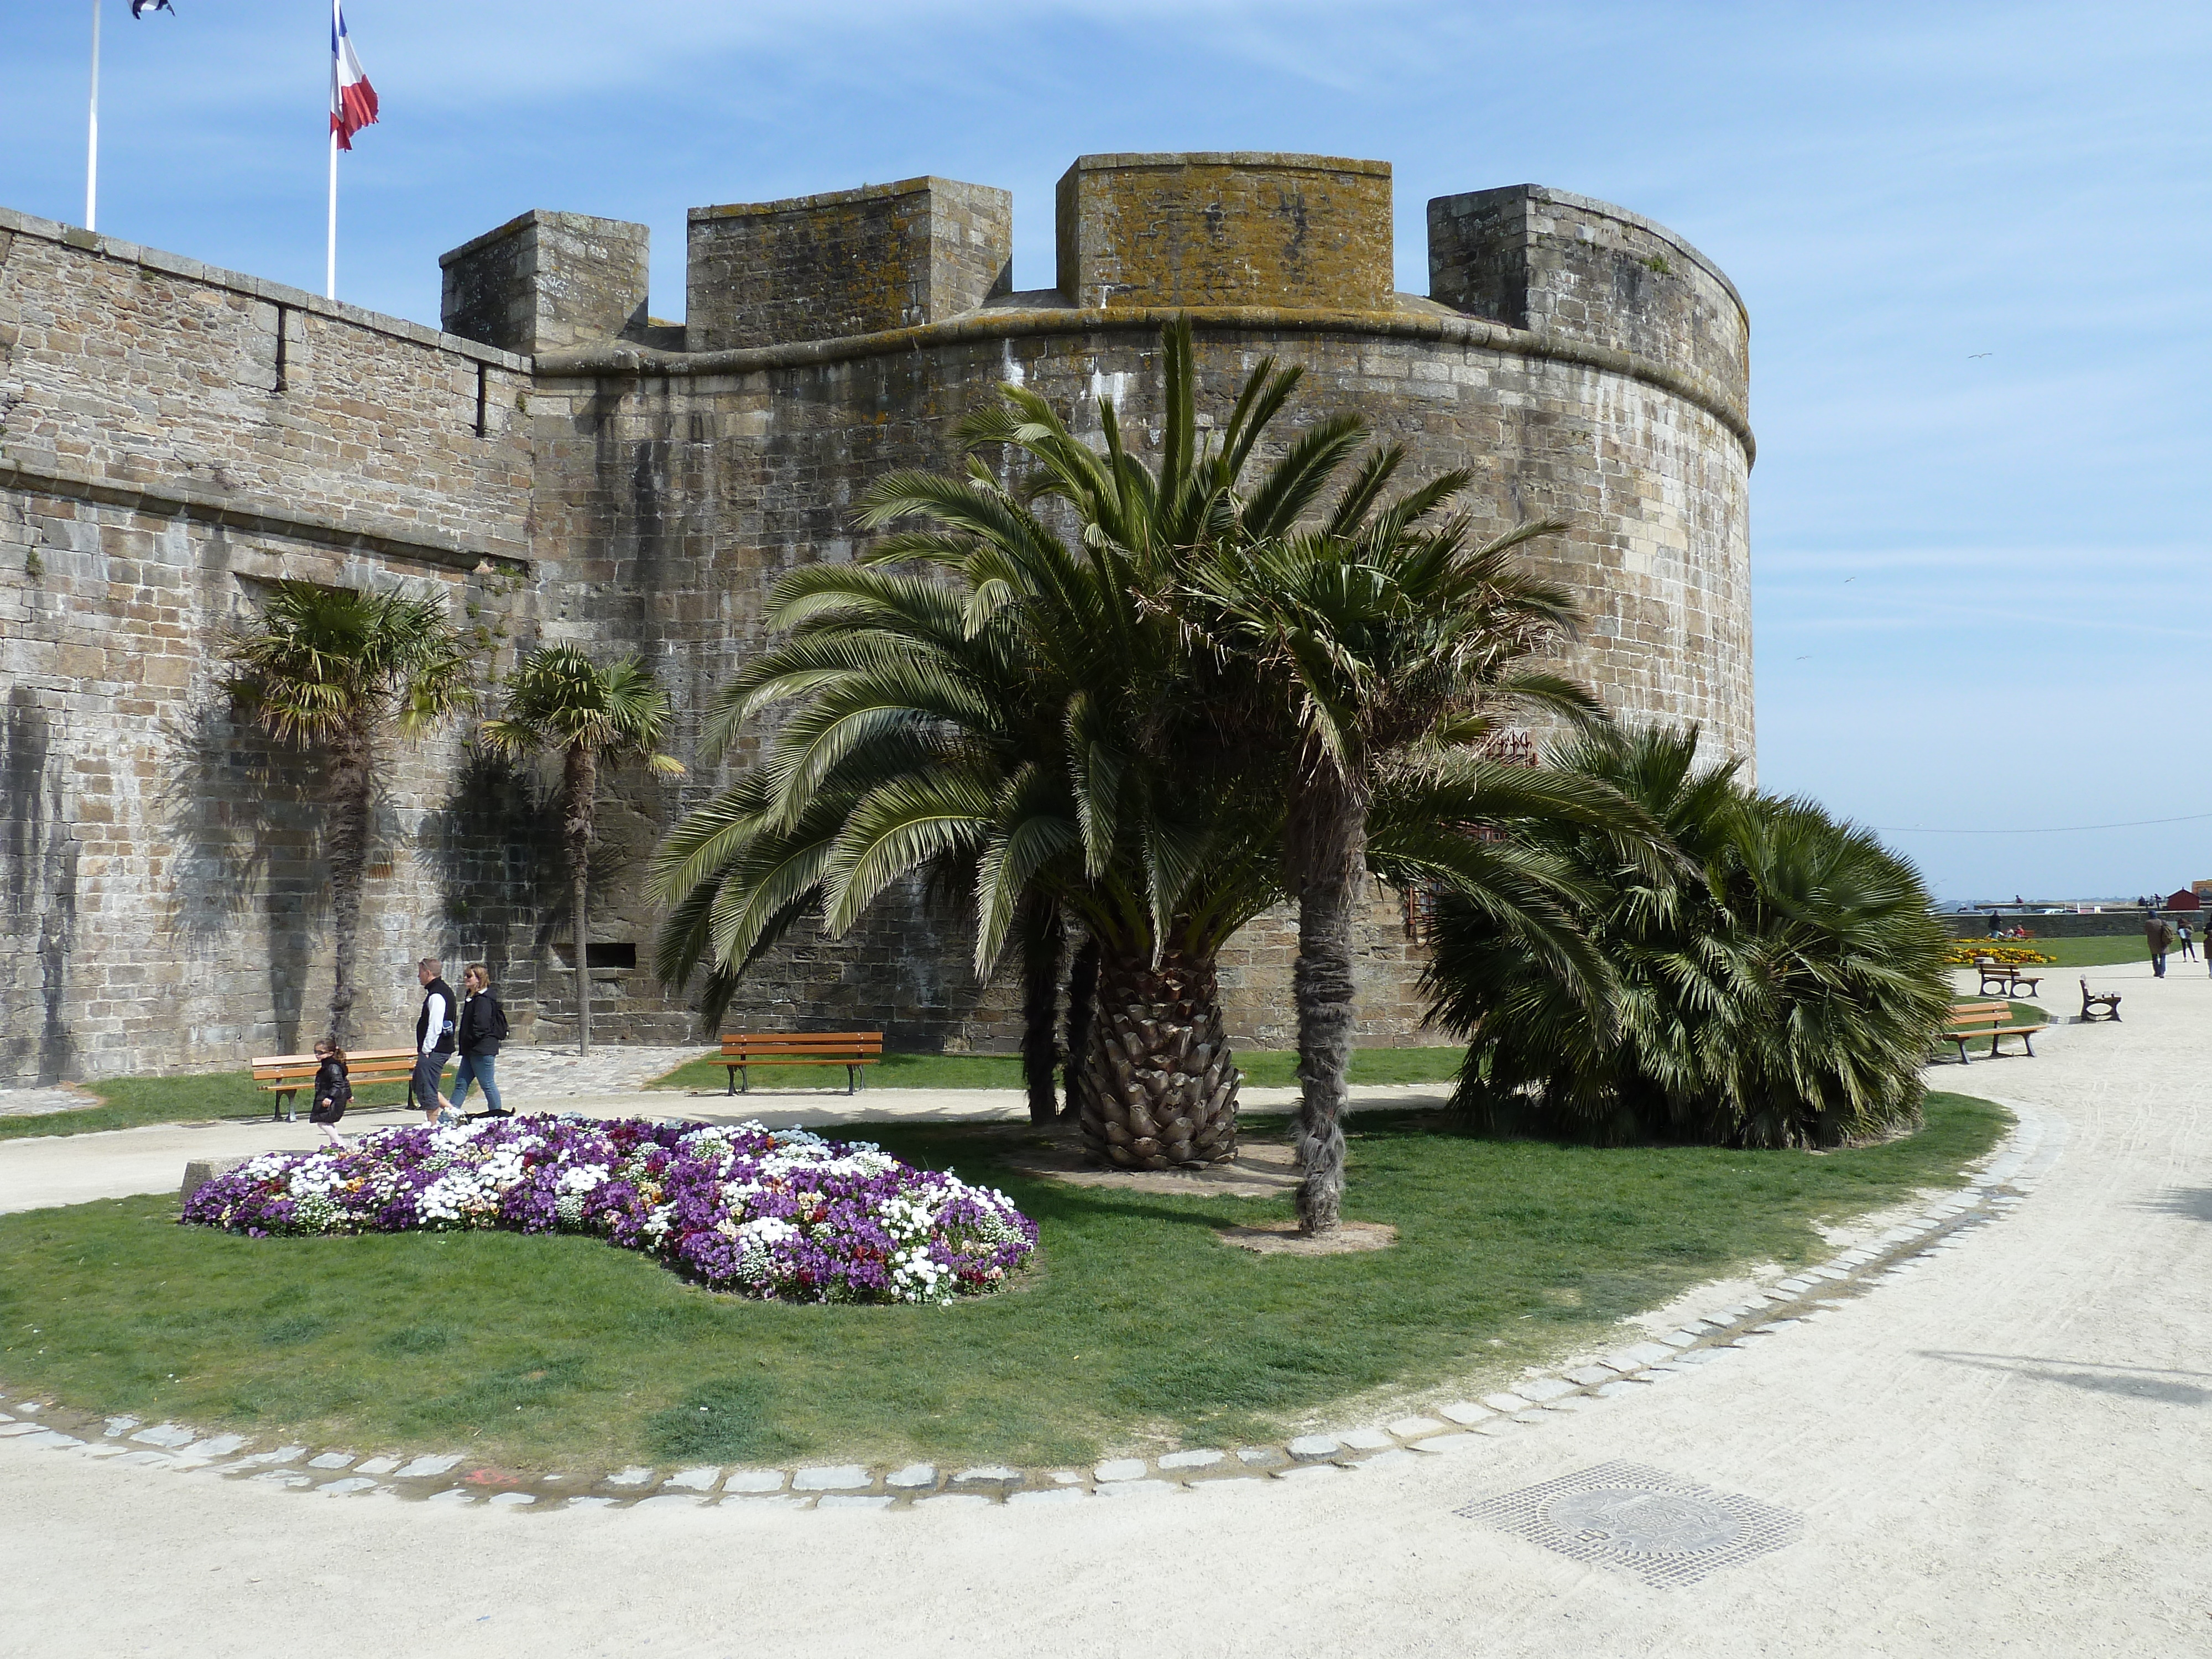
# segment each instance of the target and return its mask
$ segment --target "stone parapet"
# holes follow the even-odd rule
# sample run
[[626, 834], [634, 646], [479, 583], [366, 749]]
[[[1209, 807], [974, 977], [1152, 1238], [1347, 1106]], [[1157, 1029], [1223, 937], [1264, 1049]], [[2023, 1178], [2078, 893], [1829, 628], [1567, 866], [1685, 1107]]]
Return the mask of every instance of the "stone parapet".
[[1609, 204], [1528, 184], [1433, 198], [1428, 205], [1431, 297], [1439, 303], [1554, 340], [1583, 342], [1621, 351], [1711, 381], [1741, 408], [1748, 399], [1748, 316], [1731, 282], [1704, 255], [1673, 231]]
[[1002, 190], [925, 176], [893, 184], [768, 203], [695, 208], [689, 216], [686, 349], [702, 351], [836, 337], [941, 321], [982, 305], [1011, 288], [1012, 198]]
[[1386, 311], [1394, 306], [1391, 168], [1384, 162], [1289, 154], [1193, 153], [1163, 155], [1101, 155], [1079, 157], [1060, 180], [1057, 191], [1057, 288], [1077, 307], [1258, 305], [1291, 308]]
[[399, 341], [463, 355], [510, 371], [527, 371], [529, 361], [517, 354], [272, 281], [210, 265], [179, 254], [144, 246], [0, 206], [0, 266], [5, 266], [13, 238], [20, 235], [194, 285], [259, 300], [285, 310], [332, 319]]

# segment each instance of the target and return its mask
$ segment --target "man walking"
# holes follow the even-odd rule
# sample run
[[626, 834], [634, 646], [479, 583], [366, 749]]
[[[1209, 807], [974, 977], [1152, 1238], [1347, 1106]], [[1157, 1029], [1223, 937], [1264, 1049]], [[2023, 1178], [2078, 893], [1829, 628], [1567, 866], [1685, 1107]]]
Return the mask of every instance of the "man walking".
[[417, 1056], [410, 1089], [415, 1105], [425, 1113], [428, 1121], [436, 1123], [447, 1104], [441, 1092], [442, 1072], [456, 1045], [457, 1003], [451, 988], [442, 980], [440, 959], [426, 957], [418, 963], [418, 979], [425, 993], [416, 1026]]
[[2148, 915], [2143, 927], [2155, 977], [2165, 977], [2166, 956], [2172, 944], [2172, 937], [2169, 925], [2154, 911]]
[[2197, 957], [2193, 947], [2191, 933], [2189, 925], [2184, 921], [2177, 924], [2176, 929], [2180, 955], [2184, 960], [2196, 960]]

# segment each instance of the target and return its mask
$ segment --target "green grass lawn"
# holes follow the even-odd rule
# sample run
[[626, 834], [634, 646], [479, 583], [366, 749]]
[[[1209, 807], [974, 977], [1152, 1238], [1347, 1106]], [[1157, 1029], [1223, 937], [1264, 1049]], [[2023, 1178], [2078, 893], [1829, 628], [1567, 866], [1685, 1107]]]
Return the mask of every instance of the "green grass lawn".
[[1020, 1126], [884, 1129], [896, 1154], [1001, 1187], [1042, 1224], [1042, 1262], [1019, 1290], [949, 1309], [781, 1307], [716, 1296], [596, 1238], [484, 1232], [253, 1240], [177, 1224], [175, 1199], [150, 1197], [0, 1216], [0, 1379], [78, 1408], [235, 1427], [359, 1449], [463, 1449], [520, 1470], [591, 1470], [627, 1462], [849, 1457], [1077, 1463], [1106, 1450], [1172, 1440], [1221, 1445], [1279, 1434], [1291, 1420], [1384, 1385], [1425, 1386], [1490, 1364], [1502, 1376], [1604, 1339], [1616, 1320], [1749, 1262], [1813, 1262], [1828, 1254], [1814, 1227], [1942, 1185], [1996, 1141], [2006, 1116], [1988, 1102], [1935, 1094], [1922, 1133], [1879, 1146], [1824, 1154], [1642, 1148], [1601, 1150], [1468, 1137], [1438, 1112], [1363, 1114], [1351, 1134], [1348, 1218], [1395, 1224], [1401, 1243], [1387, 1252], [1317, 1258], [1254, 1255], [1218, 1243], [1217, 1227], [1290, 1215], [1288, 1200], [1186, 1198], [1065, 1185], [1018, 1176], [998, 1160], [1030, 1138]]
[[[886, 1054], [881, 1063], [870, 1068], [866, 1088], [954, 1089], [1024, 1087], [1018, 1055]], [[1351, 1065], [1351, 1081], [1357, 1085], [1448, 1082], [1454, 1079], [1465, 1052], [1462, 1047], [1356, 1048]], [[843, 1086], [843, 1072], [830, 1066], [757, 1066], [750, 1069], [750, 1085], [757, 1091]], [[1286, 1086], [1296, 1083], [1294, 1050], [1237, 1050], [1236, 1060], [1248, 1084], [1256, 1086]], [[653, 1080], [653, 1088], [723, 1091], [727, 1075], [719, 1055], [708, 1054]]]
[[[2046, 969], [2027, 964], [2023, 970], [2032, 973], [2048, 971], [2056, 976], [2060, 969], [2148, 962], [2148, 954], [2140, 930], [2126, 935], [2079, 938], [2033, 939], [2012, 942], [2057, 958]], [[2201, 956], [2204, 945], [2200, 942], [2197, 946]], [[2192, 935], [2197, 931], [2192, 923]]]

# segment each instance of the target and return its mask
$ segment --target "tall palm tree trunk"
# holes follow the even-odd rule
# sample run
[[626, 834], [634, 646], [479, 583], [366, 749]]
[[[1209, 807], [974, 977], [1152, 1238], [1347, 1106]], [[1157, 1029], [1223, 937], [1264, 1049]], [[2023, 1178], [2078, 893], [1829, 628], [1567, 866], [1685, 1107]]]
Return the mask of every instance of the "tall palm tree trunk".
[[373, 800], [373, 733], [365, 723], [349, 723], [332, 734], [328, 763], [329, 813], [325, 849], [331, 881], [334, 945], [334, 978], [326, 1036], [341, 1048], [353, 1046], [356, 963]]
[[1077, 1089], [1079, 1124], [1088, 1152], [1102, 1160], [1132, 1170], [1195, 1167], [1229, 1161], [1236, 1156], [1238, 1073], [1224, 1035], [1215, 964], [1170, 951], [1156, 967], [1147, 955], [1107, 950], [1101, 952], [1096, 1004]]
[[1072, 1121], [1079, 1116], [1078, 1076], [1088, 1054], [1089, 1036], [1094, 1019], [1100, 951], [1096, 937], [1087, 935], [1074, 957], [1068, 978], [1065, 1042], [1063, 1045], [1065, 1097], [1061, 1116]]
[[1021, 1048], [1024, 1080], [1032, 1125], [1050, 1125], [1056, 1118], [1058, 1101], [1055, 1082], [1058, 1059], [1056, 1018], [1060, 975], [1064, 951], [1064, 928], [1059, 908], [1048, 898], [1034, 896], [1024, 901], [1019, 920], [1024, 1002], [1024, 1024]]
[[597, 764], [595, 751], [579, 743], [567, 749], [564, 763], [564, 843], [571, 879], [578, 1024], [578, 1054], [588, 1054], [591, 1037], [592, 993], [588, 957], [588, 859], [593, 832]]
[[1297, 1133], [1304, 1175], [1296, 1199], [1300, 1230], [1308, 1236], [1326, 1232], [1337, 1226], [1344, 1182], [1345, 1139], [1340, 1123], [1348, 1101], [1347, 1074], [1357, 1010], [1352, 957], [1354, 913], [1364, 850], [1364, 805], [1333, 764], [1320, 761], [1300, 781], [1291, 802], [1287, 836], [1299, 908], [1299, 951], [1293, 971], [1302, 1097]]

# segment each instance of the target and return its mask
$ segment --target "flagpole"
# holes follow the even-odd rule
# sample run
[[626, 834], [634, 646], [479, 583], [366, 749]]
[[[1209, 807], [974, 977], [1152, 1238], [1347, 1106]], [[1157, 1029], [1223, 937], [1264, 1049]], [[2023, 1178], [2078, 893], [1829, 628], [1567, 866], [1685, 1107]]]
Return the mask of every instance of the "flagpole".
[[325, 293], [327, 299], [335, 301], [335, 289], [337, 221], [338, 134], [334, 127], [329, 139], [328, 225]]
[[92, 0], [91, 60], [85, 227], [88, 232], [96, 229], [96, 210], [100, 44], [100, 0]]

